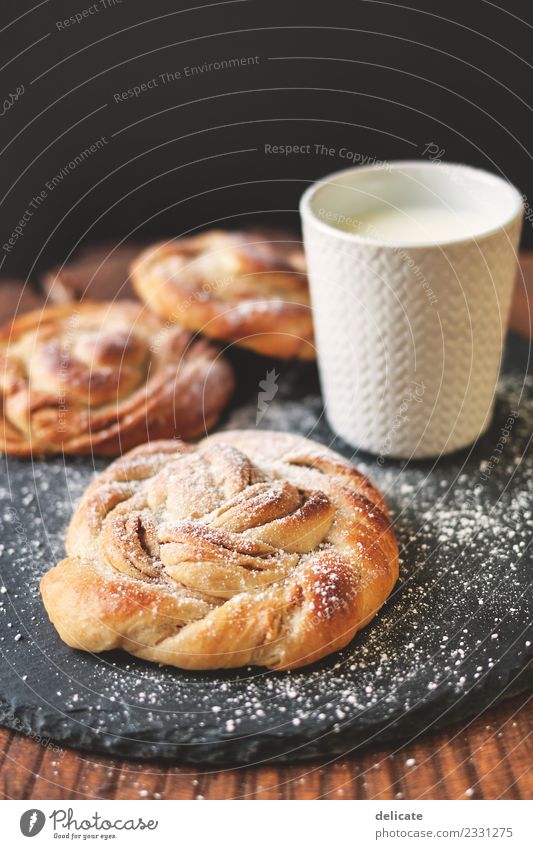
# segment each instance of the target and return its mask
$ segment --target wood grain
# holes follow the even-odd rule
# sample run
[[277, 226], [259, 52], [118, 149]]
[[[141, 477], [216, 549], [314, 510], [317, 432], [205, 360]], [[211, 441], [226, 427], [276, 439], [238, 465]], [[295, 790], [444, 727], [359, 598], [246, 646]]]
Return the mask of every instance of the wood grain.
[[68, 264], [53, 269], [44, 274], [40, 282], [49, 300], [55, 304], [87, 299], [99, 301], [122, 299], [136, 299], [129, 277], [129, 266], [140, 250], [140, 246], [129, 243], [118, 246], [109, 243], [82, 248]]
[[21, 280], [6, 278], [0, 278], [0, 324], [11, 320], [14, 316], [43, 306], [45, 302], [44, 296], [33, 289], [32, 285]]
[[[366, 749], [329, 761], [324, 760], [304, 765], [246, 767], [235, 769], [202, 770], [189, 767], [137, 762], [96, 756], [50, 745], [44, 746], [13, 731], [0, 728], [0, 795], [7, 799], [324, 799], [488, 799], [532, 799], [533, 792], [533, 695], [527, 694], [516, 698], [472, 721], [394, 747]], [[531, 339], [533, 293], [533, 253], [522, 257], [511, 314], [510, 328]], [[0, 289], [8, 313], [21, 293], [11, 286]]]
[[364, 750], [333, 761], [322, 761], [304, 765], [246, 767], [235, 769], [200, 770], [189, 767], [127, 761], [43, 746], [6, 729], [0, 730], [0, 793], [7, 799], [324, 799], [490, 799], [531, 799], [533, 792], [533, 696], [529, 694], [513, 700], [469, 723], [393, 747]]

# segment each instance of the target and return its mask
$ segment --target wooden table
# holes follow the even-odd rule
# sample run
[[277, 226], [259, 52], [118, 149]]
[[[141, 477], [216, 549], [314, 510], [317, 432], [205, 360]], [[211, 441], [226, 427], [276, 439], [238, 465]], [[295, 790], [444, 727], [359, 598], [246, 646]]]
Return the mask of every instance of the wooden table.
[[54, 751], [8, 730], [0, 730], [0, 785], [4, 798], [19, 799], [252, 799], [481, 799], [531, 799], [533, 788], [533, 695], [527, 695], [514, 700], [468, 724], [451, 728], [399, 747], [369, 750], [340, 759], [293, 766], [261, 766], [235, 769], [199, 770], [189, 767], [143, 764], [65, 750]]
[[[0, 793], [7, 799], [295, 799], [531, 799], [533, 795], [533, 694], [526, 694], [505, 703], [470, 722], [393, 747], [356, 751], [341, 758], [291, 766], [261, 766], [213, 770], [120, 760], [44, 746], [15, 732], [0, 728]], [[533, 254], [523, 256], [511, 317], [511, 328], [531, 338], [533, 294]], [[19, 303], [15, 283], [10, 282], [10, 298]], [[35, 306], [33, 295], [28, 301], [28, 307]]]

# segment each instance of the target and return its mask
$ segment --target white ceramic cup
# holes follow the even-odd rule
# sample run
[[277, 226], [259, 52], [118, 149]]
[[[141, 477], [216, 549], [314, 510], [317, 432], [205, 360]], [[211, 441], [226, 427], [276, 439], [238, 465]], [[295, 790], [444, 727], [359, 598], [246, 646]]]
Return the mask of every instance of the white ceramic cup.
[[[431, 457], [466, 447], [485, 431], [490, 422], [511, 300], [523, 207], [521, 194], [509, 183], [491, 173], [461, 165], [400, 160], [380, 166], [358, 167], [339, 172], [312, 185], [302, 196], [300, 207], [311, 292], [319, 367], [326, 414], [334, 430], [350, 444], [378, 455], [381, 463], [384, 457], [418, 458]], [[379, 204], [406, 211], [410, 204], [432, 205], [456, 218], [469, 211], [481, 224], [463, 235], [431, 241], [389, 241], [340, 229]]]

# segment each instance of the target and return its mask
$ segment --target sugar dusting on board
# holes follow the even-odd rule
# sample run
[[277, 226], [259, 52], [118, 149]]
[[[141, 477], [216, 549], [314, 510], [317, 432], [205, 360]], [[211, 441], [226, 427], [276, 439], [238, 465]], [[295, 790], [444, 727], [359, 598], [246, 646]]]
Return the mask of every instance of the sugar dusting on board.
[[[1, 542], [0, 549], [0, 646], [8, 669], [0, 699], [5, 723], [29, 729], [38, 725], [42, 732], [71, 743], [144, 756], [174, 756], [178, 745], [182, 759], [209, 760], [216, 746], [227, 740], [239, 741], [248, 760], [262, 751], [289, 752], [295, 744], [306, 743], [306, 753], [335, 750], [334, 737], [350, 727], [354, 740], [373, 739], [373, 733], [394, 736], [392, 728], [408, 728], [408, 711], [424, 708], [425, 723], [443, 718], [476, 688], [471, 710], [487, 705], [498, 689], [512, 684], [516, 672], [532, 657], [530, 580], [528, 550], [533, 533], [533, 464], [526, 452], [533, 427], [532, 385], [515, 376], [503, 378], [494, 423], [472, 453], [441, 460], [437, 465], [388, 462], [381, 466], [367, 455], [354, 458], [355, 463], [386, 495], [401, 549], [401, 580], [381, 614], [347, 649], [308, 669], [285, 674], [248, 669], [217, 673], [194, 673], [146, 664], [119, 653], [95, 656], [73, 651], [62, 644], [47, 620], [37, 591], [40, 575], [63, 555], [63, 534], [74, 504], [96, 472], [89, 460], [53, 460], [23, 464], [9, 459], [4, 487], [0, 491]], [[334, 438], [325, 421], [319, 396], [309, 391], [295, 399], [293, 391], [283, 386], [261, 421], [261, 428], [296, 431], [351, 456], [350, 450]], [[225, 428], [255, 427], [256, 405], [251, 403], [234, 411]], [[98, 460], [97, 472], [107, 464]]]

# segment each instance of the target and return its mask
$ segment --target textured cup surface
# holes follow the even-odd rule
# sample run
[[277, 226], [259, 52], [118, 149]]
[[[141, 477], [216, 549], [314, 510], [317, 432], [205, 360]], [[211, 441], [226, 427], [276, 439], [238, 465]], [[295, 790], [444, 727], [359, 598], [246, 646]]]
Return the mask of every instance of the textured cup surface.
[[[476, 203], [486, 211], [487, 229], [461, 240], [451, 239], [440, 243], [396, 244], [339, 230], [332, 224], [337, 216], [356, 206], [359, 179], [380, 171], [381, 183], [366, 184], [362, 194], [376, 198], [389, 179], [386, 169], [376, 167], [351, 169], [318, 182], [304, 193], [301, 203], [305, 248], [309, 273], [320, 374], [327, 416], [335, 431], [351, 444], [379, 456], [423, 458], [448, 453], [469, 445], [489, 426], [515, 274], [516, 256], [522, 213], [521, 195], [512, 186], [495, 176], [463, 166], [433, 165], [428, 163], [394, 163], [387, 167], [389, 174], [399, 170], [403, 178], [430, 187], [447, 205]], [[346, 192], [353, 192], [352, 207], [347, 206]]]

